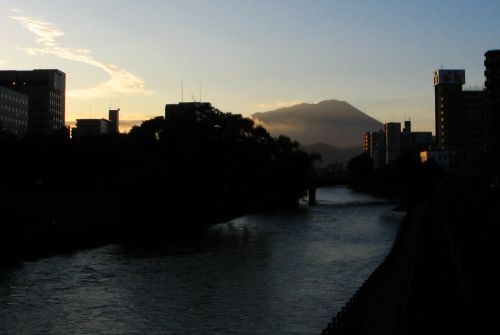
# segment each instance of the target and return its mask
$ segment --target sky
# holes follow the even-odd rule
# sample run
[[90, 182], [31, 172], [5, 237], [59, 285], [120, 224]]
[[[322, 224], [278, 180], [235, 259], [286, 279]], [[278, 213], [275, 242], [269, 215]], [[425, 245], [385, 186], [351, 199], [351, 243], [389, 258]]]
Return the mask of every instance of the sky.
[[164, 114], [164, 104], [197, 100], [209, 101], [221, 111], [249, 115], [303, 102], [312, 103], [329, 99], [343, 100], [382, 122], [400, 122], [411, 118], [413, 130], [434, 131], [434, 97], [431, 72], [439, 68], [457, 68], [466, 70], [466, 85], [470, 88], [482, 87], [484, 82], [484, 53], [491, 49], [500, 49], [500, 1], [422, 0], [418, 1], [228, 0], [14, 0], [0, 0], [1, 69], [58, 68], [67, 74], [66, 119], [107, 117], [108, 108], [121, 108], [120, 120], [143, 120]]

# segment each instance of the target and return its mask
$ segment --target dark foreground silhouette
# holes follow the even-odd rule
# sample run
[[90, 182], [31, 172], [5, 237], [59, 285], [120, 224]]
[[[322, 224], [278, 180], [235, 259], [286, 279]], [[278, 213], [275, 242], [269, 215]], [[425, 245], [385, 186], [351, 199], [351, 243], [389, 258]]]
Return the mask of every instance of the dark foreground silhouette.
[[182, 112], [146, 121], [126, 134], [104, 135], [70, 140], [64, 130], [47, 137], [29, 135], [19, 142], [5, 132], [1, 132], [0, 147], [2, 157], [0, 189], [1, 205], [1, 258], [12, 259], [24, 254], [39, 254], [56, 250], [119, 241], [139, 243], [152, 240], [165, 241], [179, 234], [191, 234], [210, 224], [257, 210], [292, 207], [306, 194], [308, 176], [314, 156], [299, 150], [299, 144], [286, 137], [272, 138], [264, 128], [254, 124], [252, 120], [211, 108], [204, 111]]
[[[349, 172], [356, 187], [379, 193], [391, 194], [401, 197], [408, 214], [401, 226], [392, 250], [386, 259], [373, 273], [326, 328], [323, 334], [416, 334], [429, 333], [452, 334], [498, 334], [499, 295], [497, 287], [499, 276], [498, 243], [500, 216], [500, 194], [497, 186], [483, 183], [479, 179], [475, 180], [445, 175], [434, 166], [413, 164], [403, 158], [399, 164], [384, 171], [372, 172], [365, 156], [360, 156], [350, 162]], [[398, 171], [403, 165], [407, 168]]]

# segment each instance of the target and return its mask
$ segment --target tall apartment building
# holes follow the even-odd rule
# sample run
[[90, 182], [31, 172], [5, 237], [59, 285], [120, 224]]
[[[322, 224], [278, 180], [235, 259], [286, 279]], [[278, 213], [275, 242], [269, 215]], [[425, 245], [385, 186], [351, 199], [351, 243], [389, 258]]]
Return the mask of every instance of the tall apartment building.
[[487, 112], [487, 101], [485, 92], [476, 90], [463, 91], [465, 113], [464, 114], [464, 119], [462, 149], [462, 153], [458, 152], [459, 163], [462, 164], [463, 170], [466, 174], [478, 176], [485, 167], [485, 150], [486, 146], [485, 137], [485, 131], [487, 127], [485, 120]]
[[464, 126], [463, 117], [464, 111], [462, 86], [465, 82], [465, 70], [445, 70], [441, 69], [434, 72], [435, 102], [435, 126], [437, 146], [438, 149], [456, 150], [461, 147]]
[[48, 134], [54, 131], [65, 127], [65, 89], [66, 82], [65, 73], [59, 70], [51, 69], [36, 69], [38, 70], [24, 71], [4, 70], [0, 72], [0, 85], [28, 96], [28, 131], [41, 134]]
[[367, 132], [364, 134], [363, 145], [363, 149], [372, 159], [373, 163], [373, 167], [377, 170], [383, 168], [386, 164], [386, 155], [385, 134], [383, 130], [376, 132]]
[[484, 63], [485, 67], [485, 91], [487, 103], [485, 121], [484, 121], [486, 130], [485, 143], [485, 147], [487, 166], [487, 172], [491, 174], [500, 175], [500, 50], [490, 50], [485, 53], [485, 59]]
[[371, 142], [371, 132], [365, 132], [363, 138], [363, 151], [369, 154], [370, 154]]
[[436, 70], [434, 74], [435, 100], [435, 116], [437, 149], [442, 150], [455, 151], [457, 159], [457, 172], [464, 173], [468, 175], [478, 175], [483, 166], [484, 138], [486, 107], [486, 95], [484, 91], [480, 90], [463, 90], [462, 86], [465, 82], [465, 70]]
[[386, 164], [390, 164], [394, 162], [398, 157], [401, 153], [401, 123], [391, 122], [384, 125], [385, 140], [386, 160]]
[[385, 135], [382, 130], [377, 132], [371, 132], [371, 138], [370, 155], [373, 161], [374, 169], [381, 169], [386, 163], [386, 156]]
[[4, 87], [0, 87], [0, 127], [14, 134], [18, 137], [22, 137], [28, 130], [28, 96]]

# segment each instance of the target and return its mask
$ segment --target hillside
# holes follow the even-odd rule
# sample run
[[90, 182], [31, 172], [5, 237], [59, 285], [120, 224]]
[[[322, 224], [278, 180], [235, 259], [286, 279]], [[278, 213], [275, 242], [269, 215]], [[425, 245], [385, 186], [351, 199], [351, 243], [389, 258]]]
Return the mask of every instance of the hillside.
[[253, 114], [252, 117], [256, 122], [263, 125], [274, 137], [283, 134], [288, 136], [304, 145], [309, 145], [319, 143], [323, 143], [331, 145], [338, 148], [348, 148], [361, 146], [364, 132], [369, 131], [379, 131], [382, 127], [382, 123], [365, 114], [345, 101], [333, 100], [328, 100], [313, 104], [304, 103], [267, 112]]

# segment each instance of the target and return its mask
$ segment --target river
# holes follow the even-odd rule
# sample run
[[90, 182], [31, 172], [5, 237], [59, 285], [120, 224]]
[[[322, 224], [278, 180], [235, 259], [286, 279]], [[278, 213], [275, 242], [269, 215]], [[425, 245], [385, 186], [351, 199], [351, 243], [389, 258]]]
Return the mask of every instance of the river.
[[302, 206], [295, 211], [249, 215], [210, 227], [204, 236], [163, 246], [143, 248], [119, 245], [113, 245], [23, 262], [0, 272], [0, 333], [17, 334], [319, 334], [322, 330], [369, 274], [384, 258], [391, 248], [402, 214], [391, 210], [396, 205], [368, 195], [353, 192], [345, 187], [318, 188], [318, 205], [314, 207]]

